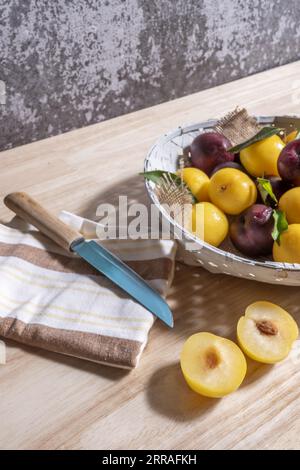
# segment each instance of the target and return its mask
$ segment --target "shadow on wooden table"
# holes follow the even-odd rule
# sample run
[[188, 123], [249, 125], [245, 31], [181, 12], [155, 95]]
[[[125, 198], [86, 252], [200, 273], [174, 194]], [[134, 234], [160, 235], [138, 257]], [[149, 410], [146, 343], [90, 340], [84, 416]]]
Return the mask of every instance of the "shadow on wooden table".
[[[174, 315], [175, 324], [173, 332], [178, 337], [183, 339], [192, 334], [201, 331], [209, 331], [236, 341], [236, 328], [238, 320], [244, 313], [247, 306], [252, 303], [259, 300], [265, 300], [276, 303], [293, 315], [298, 324], [300, 319], [299, 288], [295, 287], [267, 284], [220, 274], [213, 274], [206, 271], [202, 268], [187, 266], [177, 262], [174, 280], [168, 296], [168, 300]], [[162, 330], [163, 326], [158, 323], [157, 327]]]
[[241, 388], [246, 388], [250, 386], [254, 383], [267, 376], [272, 370], [275, 366], [276, 365], [259, 363], [247, 357], [246, 356], [247, 364], [247, 373], [245, 378], [241, 386]]
[[33, 347], [5, 338], [4, 337], [5, 345], [20, 349], [22, 352], [33, 355], [48, 361], [67, 366], [74, 369], [92, 374], [96, 376], [104, 378], [111, 381], [118, 381], [125, 377], [131, 372], [130, 370], [107, 366], [93, 362], [70, 356], [68, 356], [58, 353]]
[[147, 386], [147, 397], [150, 405], [155, 411], [167, 416], [178, 421], [189, 421], [198, 417], [208, 412], [212, 408], [218, 405], [220, 399], [214, 399], [201, 396], [192, 391], [185, 382], [178, 362], [172, 364], [157, 370], [150, 379]]
[[[190, 421], [208, 413], [221, 402], [221, 399], [204, 397], [199, 395], [191, 390], [186, 383], [180, 368], [179, 362], [157, 369], [149, 380], [146, 391], [149, 404], [156, 412], [178, 421]], [[247, 375], [240, 388], [246, 388], [265, 376], [271, 371], [273, 366], [265, 364], [259, 364], [247, 359], [248, 367]]]
[[79, 215], [93, 220], [97, 220], [96, 211], [97, 213], [97, 208], [100, 204], [107, 203], [114, 205], [117, 210], [119, 203], [119, 196], [127, 196], [128, 206], [134, 203], [141, 203], [149, 206], [150, 200], [147, 194], [143, 177], [140, 174], [119, 182], [117, 186], [114, 185], [101, 191], [101, 178], [99, 178], [99, 194], [93, 199], [88, 201], [88, 205], [84, 206]]

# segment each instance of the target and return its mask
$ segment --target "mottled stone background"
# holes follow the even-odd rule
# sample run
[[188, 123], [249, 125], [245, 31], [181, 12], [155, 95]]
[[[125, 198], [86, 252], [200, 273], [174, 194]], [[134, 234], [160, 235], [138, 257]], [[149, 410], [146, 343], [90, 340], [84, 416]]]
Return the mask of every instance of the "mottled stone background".
[[190, 93], [298, 59], [300, 55], [300, 0], [58, 0], [57, 0], [0, 0], [0, 53], [1, 57], [0, 78], [6, 85], [6, 104], [0, 104], [1, 121], [0, 148], [5, 149], [83, 126]]

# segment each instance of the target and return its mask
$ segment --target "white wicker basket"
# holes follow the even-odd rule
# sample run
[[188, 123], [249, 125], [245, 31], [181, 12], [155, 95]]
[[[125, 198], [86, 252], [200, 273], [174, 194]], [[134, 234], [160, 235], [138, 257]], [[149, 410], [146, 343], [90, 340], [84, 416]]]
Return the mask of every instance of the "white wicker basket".
[[[167, 219], [173, 229], [181, 235], [182, 240], [178, 240], [181, 245], [182, 260], [188, 264], [198, 265], [203, 267], [209, 271], [215, 273], [221, 273], [230, 275], [268, 283], [295, 286], [300, 286], [300, 264], [277, 263], [269, 259], [262, 259], [256, 260], [242, 256], [236, 251], [231, 243], [227, 240], [218, 248], [214, 247], [209, 244], [202, 241], [183, 228], [175, 221], [170, 216], [159, 203], [154, 190], [154, 185], [151, 181], [146, 181], [146, 187], [149, 195], [153, 203], [157, 206], [163, 217]], [[191, 144], [196, 135], [214, 127], [216, 120], [210, 120], [208, 121], [194, 124], [178, 128], [165, 135], [158, 140], [149, 151], [145, 160], [144, 171], [149, 171], [160, 169], [167, 171], [174, 172], [178, 169], [177, 163], [179, 150]], [[269, 125], [273, 123], [275, 119], [289, 119], [291, 124], [299, 117], [294, 116], [289, 117], [257, 117], [258, 121], [263, 124]], [[193, 249], [188, 251], [184, 249], [187, 242], [193, 242]]]

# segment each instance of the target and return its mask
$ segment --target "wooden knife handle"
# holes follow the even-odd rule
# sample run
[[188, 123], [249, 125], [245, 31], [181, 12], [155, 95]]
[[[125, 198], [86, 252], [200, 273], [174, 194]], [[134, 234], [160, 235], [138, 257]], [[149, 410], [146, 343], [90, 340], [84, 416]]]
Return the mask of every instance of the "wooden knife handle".
[[23, 192], [15, 192], [6, 196], [4, 200], [5, 205], [24, 220], [33, 225], [64, 249], [68, 251], [72, 251], [72, 245], [84, 239], [81, 234], [61, 221], [53, 214], [44, 208], [35, 200], [27, 194]]

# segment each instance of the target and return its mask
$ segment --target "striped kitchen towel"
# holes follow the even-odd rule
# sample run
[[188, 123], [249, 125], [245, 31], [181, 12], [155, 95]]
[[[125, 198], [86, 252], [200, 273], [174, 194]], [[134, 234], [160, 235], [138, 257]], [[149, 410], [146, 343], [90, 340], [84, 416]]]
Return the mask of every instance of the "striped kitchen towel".
[[[24, 225], [20, 220], [20, 229], [0, 225], [0, 336], [41, 348], [117, 367], [132, 368], [136, 366], [147, 342], [148, 334], [154, 320], [153, 315], [94, 269], [75, 255], [66, 253], [39, 232], [32, 228], [24, 230]], [[102, 240], [102, 244], [121, 258], [165, 297], [173, 276], [176, 245], [170, 240]], [[77, 228], [84, 236], [96, 239], [97, 224], [64, 211], [61, 215], [62, 220]]]

